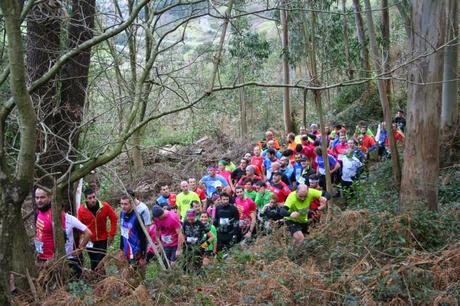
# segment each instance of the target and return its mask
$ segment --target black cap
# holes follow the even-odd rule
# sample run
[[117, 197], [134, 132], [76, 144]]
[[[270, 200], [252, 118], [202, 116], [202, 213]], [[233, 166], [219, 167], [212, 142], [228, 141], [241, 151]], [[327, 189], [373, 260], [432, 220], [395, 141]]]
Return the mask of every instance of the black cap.
[[153, 205], [152, 211], [152, 215], [154, 218], [158, 218], [163, 215], [164, 211], [160, 206], [156, 205], [154, 207]]

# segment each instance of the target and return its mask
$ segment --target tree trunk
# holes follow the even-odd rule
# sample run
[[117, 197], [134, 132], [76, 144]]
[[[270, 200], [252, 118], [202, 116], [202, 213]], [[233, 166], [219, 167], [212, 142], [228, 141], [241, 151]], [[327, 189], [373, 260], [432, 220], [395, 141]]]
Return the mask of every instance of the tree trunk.
[[308, 90], [304, 90], [303, 93], [303, 104], [302, 121], [302, 126], [305, 127], [307, 126], [307, 96]]
[[346, 6], [346, 0], [342, 0], [342, 4], [343, 22], [344, 42], [345, 47], [344, 45], [345, 56], [348, 68], [347, 71], [347, 75], [349, 80], [353, 80], [353, 71], [352, 64], [350, 56], [349, 47], [348, 24], [348, 20]]
[[[398, 150], [397, 149], [396, 144], [392, 130], [392, 119], [391, 110], [387, 94], [385, 80], [379, 78], [377, 81], [380, 101], [382, 106], [384, 116], [384, 120], [386, 124], [386, 128], [388, 132], [388, 136], [390, 145], [392, 165], [393, 176], [393, 180], [396, 186], [400, 187], [401, 177], [401, 173]], [[377, 43], [371, 7], [369, 0], [364, 0], [365, 5], [369, 35], [370, 39], [371, 49], [373, 53], [374, 65], [376, 69], [379, 74], [383, 71], [378, 61], [380, 54]]]
[[[37, 136], [36, 131], [37, 118], [26, 85], [26, 76], [24, 64], [24, 52], [21, 29], [21, 5], [19, 1], [13, 0], [2, 0], [0, 5], [5, 21], [5, 26], [8, 42], [7, 50], [10, 69], [10, 87], [17, 111], [20, 129], [20, 146], [13, 176], [3, 161], [0, 164], [0, 266], [1, 270], [0, 277], [0, 305], [8, 305], [10, 296], [9, 278], [11, 269], [19, 269], [16, 271], [26, 276], [27, 272], [36, 275], [33, 256], [34, 253], [25, 237], [25, 229], [22, 220], [21, 208], [26, 197], [32, 190], [33, 174]], [[3, 120], [0, 124], [4, 126], [5, 122]]]
[[55, 182], [53, 190], [52, 195], [53, 202], [51, 207], [52, 211], [52, 225], [55, 251], [54, 255], [54, 259], [57, 260], [64, 256], [65, 256], [65, 241], [62, 228], [62, 223], [61, 214], [63, 210], [63, 203], [65, 196], [65, 192], [64, 188], [58, 188]]
[[[307, 20], [305, 15], [303, 15], [303, 33], [305, 42], [306, 52], [309, 58], [309, 66], [312, 82], [315, 86], [321, 86], [318, 78], [316, 58], [316, 43], [315, 39], [316, 35], [316, 14], [313, 9], [311, 12], [311, 26], [310, 35], [308, 35], [307, 26]], [[326, 176], [326, 190], [332, 195], [332, 184], [330, 171], [330, 167], [327, 149], [327, 137], [321, 137], [321, 142], [322, 156], [325, 164]], [[320, 120], [320, 127], [321, 135], [326, 135], [325, 128], [325, 121], [322, 107], [321, 94], [321, 90], [313, 90], [315, 106]], [[329, 207], [327, 217], [327, 221], [331, 218], [333, 201], [332, 198], [329, 202]]]
[[361, 47], [360, 51], [361, 67], [361, 71], [360, 76], [366, 78], [370, 76], [370, 66], [369, 55], [365, 33], [363, 19], [361, 13], [361, 9], [360, 0], [353, 0], [355, 16], [356, 33], [357, 35], [358, 41]]
[[[19, 197], [16, 189], [10, 189], [11, 186], [14, 186], [14, 182], [8, 182], [2, 179], [1, 183], [0, 214], [0, 269], [3, 273], [0, 273], [0, 305], [9, 305], [8, 301], [10, 289], [9, 284], [10, 271], [16, 272], [22, 275], [26, 275], [27, 270], [32, 275], [36, 275], [36, 269], [34, 261], [34, 253], [26, 233], [21, 212], [22, 202], [16, 202], [16, 200], [24, 200], [25, 198]], [[15, 275], [15, 286], [27, 291], [28, 285], [26, 278]]]
[[[27, 51], [26, 64], [29, 84], [43, 76], [56, 61], [60, 53], [61, 17], [61, 7], [59, 2], [50, 2], [46, 1], [33, 6], [27, 17]], [[53, 78], [36, 88], [31, 95], [32, 99], [38, 110], [39, 121], [45, 125], [47, 129], [40, 128], [37, 151], [41, 153], [38, 163], [40, 166], [37, 172], [37, 177], [44, 177], [39, 183], [51, 188], [53, 182], [52, 177], [47, 175], [60, 170], [54, 169], [57, 161], [63, 161], [62, 152], [66, 149], [60, 147], [57, 139], [50, 132], [54, 125], [54, 115], [58, 112], [57, 103], [57, 78]]]
[[[61, 74], [62, 81], [60, 99], [54, 119], [52, 130], [57, 137], [55, 141], [59, 143], [60, 155], [64, 158], [66, 153], [69, 160], [77, 160], [77, 150], [79, 142], [80, 128], [79, 128], [83, 118], [83, 111], [87, 98], [88, 80], [91, 52], [91, 47], [82, 51], [72, 58], [62, 67]], [[96, 11], [95, 0], [72, 0], [72, 6], [71, 21], [68, 29], [69, 41], [69, 48], [73, 48], [90, 39], [93, 37], [94, 21]], [[73, 197], [73, 184], [59, 187], [64, 188], [62, 204], [66, 210], [72, 207]], [[66, 162], [52, 170], [58, 172], [65, 173], [71, 165]], [[63, 139], [66, 141], [58, 140], [57, 138]]]
[[449, 0], [447, 7], [447, 16], [446, 20], [448, 45], [444, 50], [442, 98], [441, 125], [441, 159], [442, 166], [447, 166], [451, 164], [455, 157], [455, 147], [454, 142], [458, 128], [458, 79], [457, 81], [458, 66], [458, 0]]
[[143, 169], [144, 166], [143, 161], [141, 146], [143, 134], [142, 131], [144, 129], [140, 129], [133, 134], [132, 139], [133, 147], [132, 154], [132, 158], [134, 170], [136, 173], [140, 173]]
[[439, 152], [440, 104], [442, 97], [443, 63], [443, 51], [438, 51], [432, 54], [434, 48], [438, 48], [445, 43], [446, 26], [445, 19], [445, 1], [431, 0], [414, 0], [413, 5], [413, 27], [411, 37], [411, 49], [414, 53], [413, 57], [421, 56], [418, 60], [412, 63], [409, 72], [409, 93], [407, 111], [406, 141], [404, 155], [404, 163], [399, 206], [401, 212], [415, 209], [418, 204], [422, 204], [432, 210], [437, 210], [438, 192], [439, 158]]
[[393, 0], [392, 3], [396, 6], [401, 17], [404, 23], [405, 30], [408, 38], [410, 39], [412, 25], [411, 24], [411, 5], [410, 0]]
[[[288, 23], [288, 15], [287, 10], [282, 9], [280, 12], [281, 23], [282, 27], [282, 38], [283, 60], [282, 64], [283, 76], [283, 83], [287, 85], [290, 83], [289, 55], [289, 46]], [[290, 91], [288, 87], [284, 87], [283, 92], [283, 105], [284, 125], [286, 134], [294, 131], [293, 124], [290, 107]], [[283, 8], [287, 8], [288, 1], [284, 0], [282, 2]]]
[[[391, 62], [390, 53], [390, 22], [389, 15], [388, 0], [382, 0], [381, 5], [382, 18], [381, 25], [382, 39], [383, 53], [382, 64], [383, 68], [383, 72], [386, 73], [390, 71], [390, 60]], [[385, 75], [386, 93], [391, 105], [391, 79], [390, 75]]]
[[[245, 91], [244, 87], [240, 87], [238, 90], [239, 101], [240, 115], [241, 137], [246, 137], [248, 132], [247, 119], [247, 111], [246, 98]], [[243, 68], [241, 67], [242, 63], [240, 58], [238, 58], [239, 63], [238, 64], [237, 70], [238, 76], [238, 81], [241, 85], [244, 81], [244, 73], [242, 70]]]

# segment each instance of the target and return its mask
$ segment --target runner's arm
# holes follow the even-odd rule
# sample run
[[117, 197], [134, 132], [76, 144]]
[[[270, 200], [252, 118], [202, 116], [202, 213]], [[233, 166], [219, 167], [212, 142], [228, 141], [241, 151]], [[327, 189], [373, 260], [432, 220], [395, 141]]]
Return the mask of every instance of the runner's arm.
[[90, 228], [85, 228], [87, 229], [83, 231], [83, 237], [80, 242], [78, 248], [80, 249], [84, 249], [89, 241], [92, 235], [92, 232], [88, 229]]
[[107, 205], [108, 209], [108, 214], [110, 221], [111, 225], [111, 229], [109, 233], [109, 237], [113, 239], [115, 235], [117, 228], [118, 217], [117, 216], [113, 208], [109, 205]]
[[182, 251], [182, 247], [184, 243], [185, 240], [184, 235], [182, 231], [182, 230], [181, 226], [180, 228], [176, 229], [176, 233], [178, 234], [178, 242], [177, 251], [181, 252]]
[[286, 207], [287, 206], [282, 205], [284, 206], [280, 206], [279, 209], [279, 214], [283, 217], [289, 217], [290, 215], [290, 213]]
[[251, 234], [251, 236], [253, 232], [256, 224], [256, 211], [253, 211], [250, 216], [251, 216], [251, 223], [249, 231]]

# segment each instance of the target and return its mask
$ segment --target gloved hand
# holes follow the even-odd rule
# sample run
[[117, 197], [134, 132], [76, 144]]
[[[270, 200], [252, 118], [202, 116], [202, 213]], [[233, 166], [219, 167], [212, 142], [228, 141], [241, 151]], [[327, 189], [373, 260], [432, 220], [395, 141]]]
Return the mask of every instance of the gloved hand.
[[200, 246], [201, 248], [207, 250], [209, 246], [209, 243], [207, 241], [203, 242]]

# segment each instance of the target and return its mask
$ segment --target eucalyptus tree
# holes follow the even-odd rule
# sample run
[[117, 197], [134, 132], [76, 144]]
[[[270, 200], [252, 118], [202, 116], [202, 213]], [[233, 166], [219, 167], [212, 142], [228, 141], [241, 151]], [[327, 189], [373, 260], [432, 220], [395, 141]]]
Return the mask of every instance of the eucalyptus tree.
[[446, 11], [447, 45], [444, 52], [443, 75], [442, 100], [441, 123], [441, 164], [448, 165], [453, 161], [456, 153], [455, 142], [457, 138], [459, 122], [458, 113], [458, 52], [459, 35], [458, 26], [458, 1], [454, 0], [448, 0], [448, 5], [446, 5]]
[[[230, 57], [228, 59], [231, 74], [236, 74], [235, 80], [239, 83], [256, 79], [259, 76], [264, 63], [271, 53], [270, 46], [264, 35], [257, 32], [251, 29], [251, 22], [248, 16], [236, 16], [232, 20], [228, 49]], [[251, 123], [253, 128], [255, 127], [254, 122], [249, 122], [248, 117], [249, 102], [251, 99], [246, 88], [242, 87], [237, 90], [239, 103], [240, 123], [240, 132], [242, 137], [248, 136], [248, 131]], [[246, 5], [246, 1], [237, 1], [235, 4], [235, 11], [243, 12], [247, 11]], [[252, 99], [251, 108], [255, 107], [253, 104], [257, 102]]]
[[410, 66], [409, 77], [409, 94], [408, 98], [406, 136], [399, 206], [401, 211], [411, 211], [421, 204], [424, 209], [437, 210], [438, 206], [439, 167], [440, 127], [440, 115], [442, 96], [443, 66], [443, 49], [446, 43], [446, 26], [445, 17], [446, 1], [428, 0], [413, 0], [412, 5], [412, 26], [410, 38], [413, 61]]
[[390, 145], [392, 165], [393, 179], [396, 186], [399, 186], [401, 182], [401, 170], [398, 151], [393, 133], [390, 102], [388, 96], [388, 92], [386, 88], [387, 84], [384, 79], [380, 76], [386, 70], [381, 66], [385, 66], [383, 62], [387, 59], [384, 58], [379, 61], [381, 52], [378, 47], [372, 13], [371, 5], [369, 0], [364, 0], [366, 12], [367, 27], [369, 33], [371, 49], [373, 56], [374, 67], [378, 75], [379, 75], [377, 81], [379, 95], [384, 117], [384, 122], [386, 123], [388, 136]]

